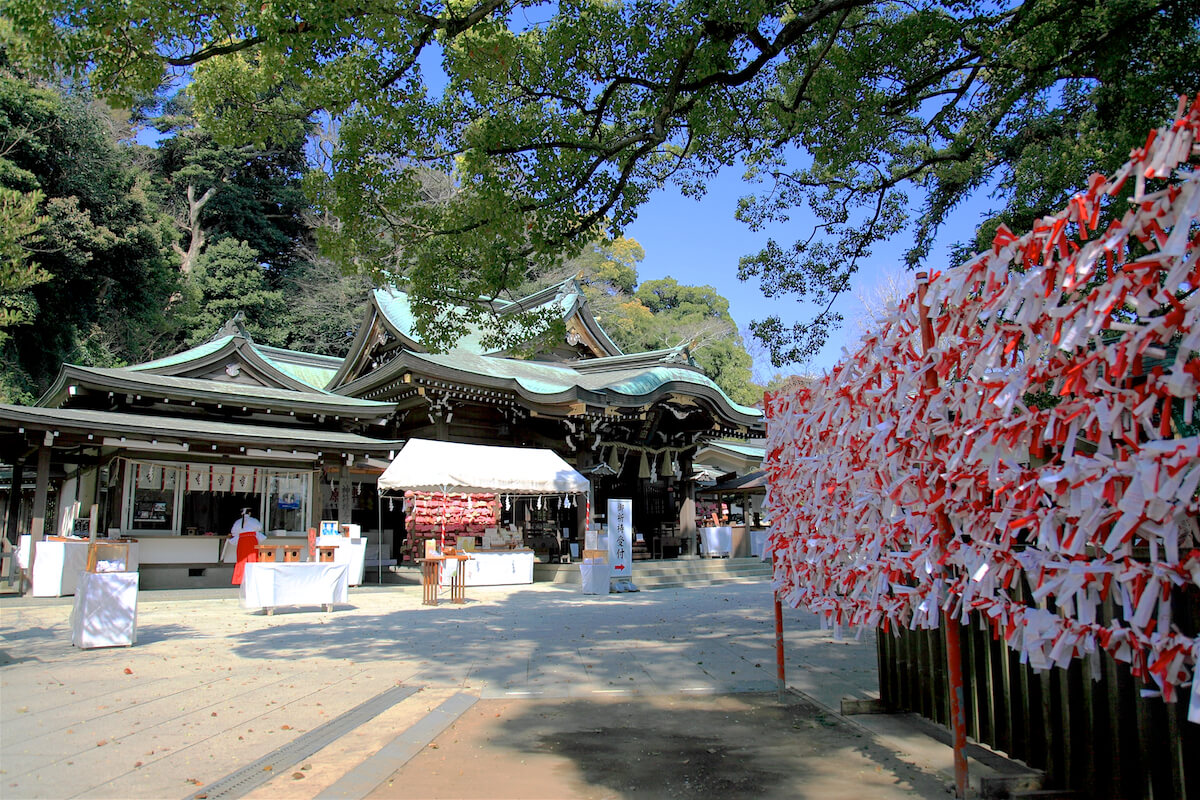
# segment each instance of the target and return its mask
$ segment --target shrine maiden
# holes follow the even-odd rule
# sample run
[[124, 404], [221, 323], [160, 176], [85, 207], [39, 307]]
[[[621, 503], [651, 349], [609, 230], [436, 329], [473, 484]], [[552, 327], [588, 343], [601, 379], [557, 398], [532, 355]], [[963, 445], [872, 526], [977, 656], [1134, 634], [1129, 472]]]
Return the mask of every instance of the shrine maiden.
[[236, 564], [231, 584], [241, 586], [246, 562], [257, 562], [257, 544], [265, 538], [262, 532], [262, 523], [253, 516], [250, 508], [243, 508], [240, 516], [231, 528], [231, 541], [236, 547]]

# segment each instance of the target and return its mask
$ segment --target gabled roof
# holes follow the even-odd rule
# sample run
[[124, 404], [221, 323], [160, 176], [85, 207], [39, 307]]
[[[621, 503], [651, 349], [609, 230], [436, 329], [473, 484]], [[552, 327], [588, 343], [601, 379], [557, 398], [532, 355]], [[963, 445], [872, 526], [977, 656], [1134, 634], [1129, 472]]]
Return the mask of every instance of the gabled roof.
[[383, 366], [342, 387], [340, 391], [357, 396], [386, 392], [386, 388], [406, 374], [513, 392], [532, 404], [559, 405], [580, 402], [605, 407], [638, 407], [674, 395], [705, 401], [718, 416], [740, 425], [760, 425], [763, 421], [763, 411], [735, 403], [714, 382], [695, 367], [662, 361], [653, 365], [637, 364], [625, 367], [615, 363], [608, 369], [592, 370], [578, 368], [595, 362], [540, 362], [473, 354], [460, 351], [449, 354], [433, 354], [405, 351]]
[[[428, 352], [428, 348], [421, 342], [416, 329], [416, 317], [409, 295], [393, 287], [375, 289], [370, 296], [368, 310], [349, 353], [328, 386], [336, 387], [362, 376], [368, 370], [375, 367], [365, 364], [373, 347], [393, 339], [391, 347], [417, 352]], [[589, 303], [575, 277], [513, 301], [500, 299], [479, 301], [501, 317], [525, 312], [546, 311], [561, 319], [580, 344], [602, 357], [620, 356], [622, 352], [592, 315]], [[450, 352], [480, 355], [493, 355], [501, 352], [484, 346], [485, 331], [474, 326]]]
[[228, 322], [208, 341], [166, 357], [129, 366], [127, 370], [174, 376], [193, 376], [197, 373], [222, 369], [229, 365], [236, 366], [238, 375], [263, 386], [305, 391], [320, 390], [327, 386], [342, 362], [340, 358], [300, 352], [256, 344], [245, 330], [240, 313]]
[[62, 367], [54, 383], [38, 402], [37, 406], [57, 408], [69, 403], [71, 397], [87, 390], [120, 394], [134, 394], [176, 402], [189, 403], [193, 401], [259, 410], [277, 410], [287, 414], [294, 412], [334, 415], [357, 419], [388, 417], [395, 409], [395, 404], [358, 399], [320, 390], [304, 391], [207, 379], [181, 377], [127, 369], [86, 367], [67, 364]]
[[[621, 351], [590, 313], [589, 304], [576, 278], [572, 277], [515, 300], [510, 301], [499, 298], [480, 301], [481, 305], [487, 305], [499, 317], [535, 311], [546, 311], [566, 321], [578, 316], [605, 355], [620, 355]], [[372, 296], [393, 331], [414, 345], [410, 349], [427, 351], [417, 337], [415, 316], [409, 296], [393, 287], [384, 287], [374, 291]], [[475, 328], [459, 341], [453, 351], [463, 350], [478, 354], [494, 354], [498, 351], [484, 347], [482, 341], [486, 332]]]

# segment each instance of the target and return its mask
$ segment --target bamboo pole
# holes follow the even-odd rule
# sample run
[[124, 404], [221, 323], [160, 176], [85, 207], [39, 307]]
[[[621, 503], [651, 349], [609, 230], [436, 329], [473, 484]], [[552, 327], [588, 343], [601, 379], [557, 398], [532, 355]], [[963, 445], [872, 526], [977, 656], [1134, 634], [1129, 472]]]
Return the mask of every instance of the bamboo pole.
[[[784, 696], [786, 688], [782, 608], [779, 592], [775, 590], [774, 594], [775, 634], [777, 670], [777, 689], [778, 699], [781, 705], [784, 701]], [[774, 570], [775, 555], [772, 551], [772, 565]]]
[[[956, 798], [967, 798], [968, 770], [965, 751], [966, 745], [966, 725], [963, 704], [964, 685], [962, 671], [960, 626], [958, 621], [950, 611], [943, 611], [946, 631], [947, 674], [949, 681], [951, 728], [953, 739], [953, 752]], [[924, 271], [916, 275], [923, 357], [935, 346], [935, 339], [930, 318], [924, 302], [927, 294], [928, 276]], [[948, 547], [953, 535], [953, 530], [945, 511], [939, 510], [935, 514], [943, 550]], [[938, 389], [937, 377], [932, 369], [926, 369], [924, 376], [926, 389]]]

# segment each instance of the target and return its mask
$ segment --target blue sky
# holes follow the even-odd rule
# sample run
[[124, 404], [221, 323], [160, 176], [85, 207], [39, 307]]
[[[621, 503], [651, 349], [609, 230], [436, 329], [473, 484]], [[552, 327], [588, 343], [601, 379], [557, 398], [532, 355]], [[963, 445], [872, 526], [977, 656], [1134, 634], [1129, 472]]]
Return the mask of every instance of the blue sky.
[[[754, 232], [734, 218], [738, 198], [754, 188], [742, 181], [740, 168], [728, 168], [709, 184], [707, 194], [699, 201], [681, 195], [673, 186], [658, 191], [639, 212], [637, 220], [625, 229], [625, 235], [638, 241], [647, 253], [638, 270], [640, 281], [671, 277], [684, 284], [711, 285], [730, 301], [731, 315], [742, 330], [752, 321], [777, 313], [785, 324], [812, 319], [814, 308], [793, 298], [764, 298], [756, 281], [743, 282], [737, 279], [738, 259], [759, 250], [771, 235], [785, 248], [801, 235], [806, 235], [811, 225], [802, 210], [798, 210], [789, 226], [776, 226], [765, 232]], [[854, 296], [843, 296], [835, 306], [846, 319], [841, 330], [834, 333], [821, 352], [810, 362], [776, 370], [762, 357], [756, 360], [756, 379], [764, 380], [776, 372], [820, 374], [835, 365], [845, 348], [853, 351], [858, 339], [853, 320], [862, 306]], [[971, 238], [987, 199], [978, 198], [954, 212], [938, 238], [926, 266], [935, 269], [944, 265], [952, 243]], [[912, 241], [908, 231], [878, 249], [855, 278], [855, 290], [868, 292], [880, 272], [903, 270], [902, 255]], [[753, 356], [756, 349], [747, 343]]]

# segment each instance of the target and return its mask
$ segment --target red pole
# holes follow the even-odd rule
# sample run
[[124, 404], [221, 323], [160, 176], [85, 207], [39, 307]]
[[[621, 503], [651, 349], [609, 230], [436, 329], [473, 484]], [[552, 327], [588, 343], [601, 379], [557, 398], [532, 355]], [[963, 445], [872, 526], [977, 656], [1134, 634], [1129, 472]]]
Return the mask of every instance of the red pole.
[[[950, 687], [950, 707], [956, 798], [967, 798], [968, 769], [965, 751], [966, 745], [966, 727], [963, 703], [963, 685], [960, 630], [959, 622], [946, 610], [943, 618], [946, 635], [947, 669]], [[924, 271], [916, 274], [923, 354], [927, 354], [936, 344], [931, 322], [924, 303], [928, 285], [928, 275]], [[953, 529], [944, 511], [938, 509], [936, 517], [942, 549], [947, 549], [953, 536]], [[929, 389], [938, 389], [937, 378], [933, 371], [927, 369], [924, 374], [925, 386]], [[937, 482], [939, 486], [943, 482], [940, 477]]]
[[[774, 595], [775, 630], [777, 671], [777, 689], [778, 699], [781, 704], [784, 700], [784, 695], [786, 687], [783, 633], [783, 621], [781, 600], [777, 590]], [[774, 553], [772, 553], [772, 564], [774, 569]]]

